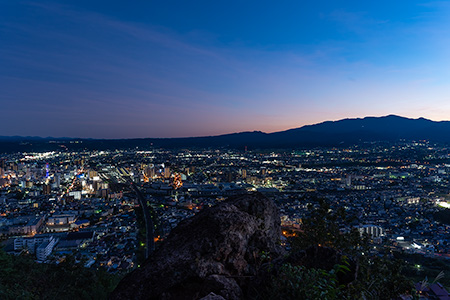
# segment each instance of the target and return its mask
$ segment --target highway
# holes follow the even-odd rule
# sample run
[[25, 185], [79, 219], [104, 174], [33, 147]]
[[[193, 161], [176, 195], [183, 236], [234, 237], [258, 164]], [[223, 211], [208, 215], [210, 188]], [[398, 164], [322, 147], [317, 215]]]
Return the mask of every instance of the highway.
[[135, 183], [134, 184], [131, 180], [127, 180], [129, 184], [135, 193], [142, 208], [144, 216], [146, 231], [146, 240], [147, 242], [145, 254], [145, 259], [149, 258], [150, 253], [154, 251], [154, 226], [152, 218], [150, 214], [149, 208], [141, 192], [138, 188]]
[[108, 174], [104, 174], [110, 179], [114, 179], [118, 182], [124, 182], [129, 185], [136, 195], [143, 212], [144, 219], [145, 223], [146, 233], [146, 245], [145, 258], [146, 260], [154, 250], [155, 246], [154, 237], [154, 224], [150, 212], [149, 208], [144, 197], [139, 189], [129, 176], [125, 176], [128, 174], [123, 175], [119, 173], [116, 168], [116, 171], [108, 172]]

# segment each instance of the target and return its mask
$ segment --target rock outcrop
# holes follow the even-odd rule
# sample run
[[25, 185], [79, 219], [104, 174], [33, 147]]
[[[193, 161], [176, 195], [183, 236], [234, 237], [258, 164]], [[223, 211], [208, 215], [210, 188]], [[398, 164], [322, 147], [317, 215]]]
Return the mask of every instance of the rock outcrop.
[[230, 199], [210, 208], [205, 209], [193, 217], [183, 221], [172, 231], [168, 237], [152, 255], [145, 265], [129, 274], [120, 282], [110, 298], [117, 299], [243, 299], [250, 281], [256, 274], [262, 262], [261, 254], [270, 252], [272, 256], [276, 256], [282, 251], [278, 244], [280, 237], [280, 220], [277, 208], [273, 202], [260, 194], [251, 194]]

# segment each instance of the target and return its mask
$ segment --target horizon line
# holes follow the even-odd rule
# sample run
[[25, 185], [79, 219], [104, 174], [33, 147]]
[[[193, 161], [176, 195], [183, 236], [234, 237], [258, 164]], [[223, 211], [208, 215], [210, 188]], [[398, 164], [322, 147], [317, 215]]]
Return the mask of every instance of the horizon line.
[[255, 133], [270, 134], [303, 128], [304, 127], [313, 126], [329, 122], [337, 122], [347, 120], [361, 120], [369, 118], [376, 118], [397, 117], [405, 119], [414, 120], [418, 120], [422, 119], [427, 120], [433, 122], [446, 122], [450, 121], [450, 120], [433, 120], [428, 118], [422, 117], [415, 118], [402, 116], [394, 114], [390, 114], [386, 115], [376, 116], [370, 115], [362, 117], [352, 117], [333, 120], [327, 120], [316, 123], [310, 124], [306, 124], [298, 127], [294, 127], [282, 130], [270, 132], [266, 132], [259, 130], [249, 130], [234, 132], [224, 133], [220, 133], [212, 135], [190, 136], [161, 137], [144, 137], [106, 138], [84, 137], [72, 137], [64, 136], [58, 137], [48, 136], [24, 135], [20, 135], [0, 136], [0, 140], [9, 138], [10, 139], [16, 138], [29, 139], [52, 139], [61, 140], [65, 139], [72, 140], [122, 140], [145, 139], [181, 139], [214, 137], [230, 135], [236, 134], [251, 133]]

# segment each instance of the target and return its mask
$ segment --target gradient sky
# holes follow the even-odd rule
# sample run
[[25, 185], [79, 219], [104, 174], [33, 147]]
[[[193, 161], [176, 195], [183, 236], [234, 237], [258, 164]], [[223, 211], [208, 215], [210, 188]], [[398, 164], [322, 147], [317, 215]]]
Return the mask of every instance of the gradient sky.
[[297, 1], [112, 1], [22, 1], [0, 0], [0, 114], [2, 122], [0, 135], [23, 135], [110, 138], [198, 136], [257, 130], [273, 132], [328, 120], [394, 114], [414, 118], [423, 117], [435, 120], [450, 120], [450, 1]]

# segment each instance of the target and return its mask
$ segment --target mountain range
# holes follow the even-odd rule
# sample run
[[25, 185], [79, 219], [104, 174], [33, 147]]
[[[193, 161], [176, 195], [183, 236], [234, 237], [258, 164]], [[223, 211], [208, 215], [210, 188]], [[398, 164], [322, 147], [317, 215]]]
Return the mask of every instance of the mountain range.
[[[63, 144], [72, 150], [83, 149], [93, 150], [139, 148], [159, 147], [168, 148], [192, 147], [207, 148], [225, 147], [243, 149], [246, 145], [249, 149], [262, 148], [285, 148], [331, 146], [345, 146], [359, 143], [380, 141], [393, 142], [401, 140], [413, 141], [425, 140], [438, 143], [450, 143], [450, 121], [434, 121], [423, 118], [414, 119], [393, 115], [379, 117], [370, 117], [329, 121], [273, 133], [266, 133], [259, 131], [235, 133], [215, 136], [180, 138], [153, 138], [131, 139], [86, 139], [23, 137], [0, 137], [0, 152], [23, 151], [21, 152], [56, 150]], [[74, 143], [74, 141], [81, 141], [81, 143]]]

